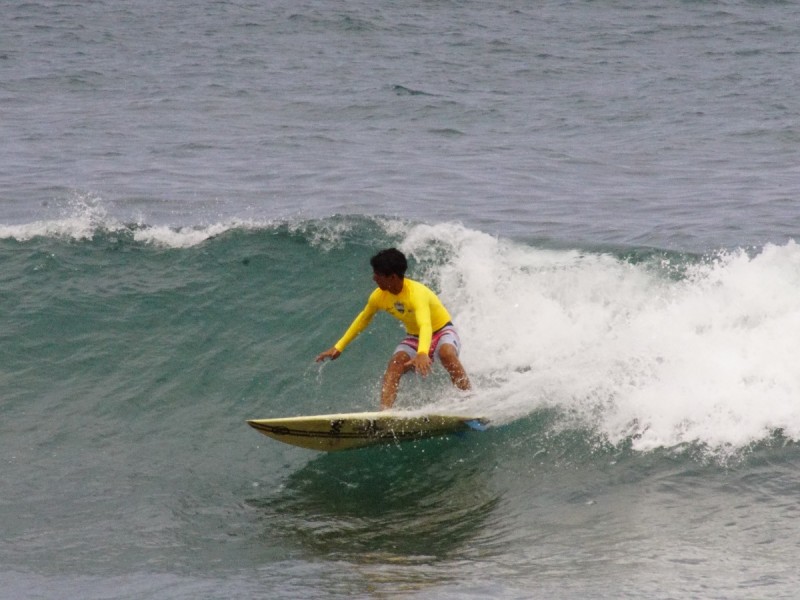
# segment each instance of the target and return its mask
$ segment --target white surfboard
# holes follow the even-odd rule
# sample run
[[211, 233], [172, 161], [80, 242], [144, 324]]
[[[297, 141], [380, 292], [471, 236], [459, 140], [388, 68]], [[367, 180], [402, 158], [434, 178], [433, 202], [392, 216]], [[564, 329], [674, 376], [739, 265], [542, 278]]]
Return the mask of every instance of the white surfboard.
[[265, 435], [282, 442], [309, 449], [321, 451], [336, 451], [441, 436], [474, 430], [483, 431], [488, 425], [488, 419], [467, 416], [385, 412], [350, 413], [247, 420], [248, 424]]

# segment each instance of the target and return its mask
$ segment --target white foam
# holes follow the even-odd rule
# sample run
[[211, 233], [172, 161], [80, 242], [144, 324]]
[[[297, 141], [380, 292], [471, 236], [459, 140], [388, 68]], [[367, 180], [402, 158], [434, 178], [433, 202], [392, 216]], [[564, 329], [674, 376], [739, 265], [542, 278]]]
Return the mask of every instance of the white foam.
[[63, 209], [60, 217], [35, 221], [29, 223], [12, 225], [0, 224], [0, 239], [15, 239], [19, 241], [27, 241], [36, 237], [60, 237], [78, 240], [91, 239], [99, 228], [112, 231], [120, 229], [122, 225], [109, 216], [101, 200], [92, 194], [73, 196]]
[[232, 221], [225, 223], [220, 223], [203, 226], [191, 227], [185, 227], [153, 226], [136, 229], [133, 234], [134, 240], [138, 242], [147, 243], [170, 248], [186, 248], [195, 246], [211, 238], [222, 234], [233, 229], [245, 229], [258, 226], [254, 224]]
[[141, 223], [125, 224], [110, 215], [102, 198], [92, 194], [76, 194], [62, 207], [60, 217], [13, 225], [0, 225], [0, 239], [13, 239], [24, 242], [37, 237], [50, 237], [80, 240], [92, 240], [97, 234], [107, 233], [130, 232], [134, 241], [170, 248], [189, 248], [233, 229], [266, 229], [277, 225], [271, 221], [259, 221], [232, 219], [226, 221], [193, 226], [149, 225]]
[[782, 246], [768, 245], [754, 257], [742, 251], [723, 254], [688, 267], [685, 275], [677, 279], [658, 265], [634, 265], [609, 255], [538, 249], [502, 240], [452, 224], [412, 227], [401, 247], [420, 262], [422, 277], [437, 287], [453, 315], [464, 341], [463, 361], [480, 390], [465, 401], [470, 412], [489, 413], [496, 422], [510, 421], [544, 406], [556, 406], [583, 423], [590, 423], [614, 442], [639, 433], [634, 447], [645, 449], [699, 441], [713, 448], [742, 447], [779, 429], [792, 439], [800, 440], [800, 260], [800, 246], [792, 242]]

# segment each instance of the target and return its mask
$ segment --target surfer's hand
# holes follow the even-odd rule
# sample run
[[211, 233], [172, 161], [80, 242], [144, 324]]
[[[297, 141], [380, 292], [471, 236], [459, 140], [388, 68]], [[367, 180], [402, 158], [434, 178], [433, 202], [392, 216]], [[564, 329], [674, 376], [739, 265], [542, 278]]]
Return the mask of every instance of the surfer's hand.
[[405, 365], [408, 368], [413, 368], [418, 373], [423, 376], [427, 376], [430, 372], [431, 368], [431, 360], [427, 354], [418, 354], [413, 358], [409, 359]]
[[316, 362], [322, 362], [327, 358], [331, 360], [335, 360], [341, 355], [341, 351], [333, 347], [321, 353], [316, 357]]

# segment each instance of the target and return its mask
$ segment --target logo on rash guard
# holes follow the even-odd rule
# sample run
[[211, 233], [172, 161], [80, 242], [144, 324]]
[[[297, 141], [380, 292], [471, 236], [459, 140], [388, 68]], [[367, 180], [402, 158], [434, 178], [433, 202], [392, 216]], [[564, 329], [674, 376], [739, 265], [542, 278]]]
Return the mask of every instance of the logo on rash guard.
[[401, 314], [404, 314], [405, 310], [404, 304], [401, 302], [395, 302], [394, 306], [395, 310]]

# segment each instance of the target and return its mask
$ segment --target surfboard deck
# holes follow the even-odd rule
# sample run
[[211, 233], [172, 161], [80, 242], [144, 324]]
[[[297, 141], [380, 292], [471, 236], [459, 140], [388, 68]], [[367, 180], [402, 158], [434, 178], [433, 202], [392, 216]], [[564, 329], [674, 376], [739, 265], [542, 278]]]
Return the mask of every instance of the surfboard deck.
[[485, 418], [454, 415], [378, 412], [364, 412], [247, 420], [249, 425], [265, 435], [282, 442], [308, 449], [322, 451], [337, 451], [383, 444], [393, 444], [406, 441], [486, 429], [489, 421]]

